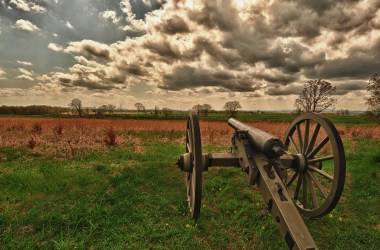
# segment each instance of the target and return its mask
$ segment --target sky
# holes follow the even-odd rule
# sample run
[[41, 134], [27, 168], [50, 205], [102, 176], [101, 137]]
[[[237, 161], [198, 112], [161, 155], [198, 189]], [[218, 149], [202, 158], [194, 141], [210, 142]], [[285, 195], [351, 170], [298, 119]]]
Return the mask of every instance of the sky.
[[41, 105], [66, 106], [74, 98], [79, 98], [85, 107], [96, 107], [107, 104], [129, 109], [134, 108], [134, 103], [142, 102], [148, 110], [155, 106], [186, 110], [197, 104], [209, 103], [216, 110], [222, 109], [225, 102], [236, 100], [240, 102], [244, 110], [294, 110], [294, 102], [307, 80], [324, 79], [336, 86], [337, 109], [366, 110], [367, 87], [370, 76], [380, 72], [380, 0], [318, 0], [281, 1], [273, 0], [207, 0], [173, 0], [0, 0], [0, 105]]

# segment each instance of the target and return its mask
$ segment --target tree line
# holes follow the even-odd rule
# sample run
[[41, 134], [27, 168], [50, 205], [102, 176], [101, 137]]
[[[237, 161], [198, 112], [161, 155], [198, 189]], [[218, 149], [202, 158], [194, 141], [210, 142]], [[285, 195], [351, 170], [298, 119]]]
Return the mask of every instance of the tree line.
[[5, 115], [53, 115], [62, 113], [70, 111], [69, 110], [69, 108], [61, 107], [57, 107], [42, 105], [21, 106], [8, 106], [2, 105], [4, 106], [0, 106], [0, 114]]
[[[336, 87], [329, 82], [322, 79], [309, 80], [304, 86], [298, 97], [295, 101], [296, 113], [311, 112], [319, 113], [330, 109], [334, 109], [337, 103], [337, 99], [333, 97], [336, 91]], [[70, 111], [80, 116], [87, 115], [91, 112], [99, 116], [107, 114], [112, 115], [116, 111], [116, 106], [112, 104], [102, 105], [94, 109], [84, 108], [80, 99], [75, 98], [68, 104], [69, 108], [61, 107], [55, 107], [43, 105], [19, 106], [0, 106], [0, 114], [11, 115], [46, 115], [61, 114]], [[380, 119], [380, 74], [374, 74], [369, 80], [367, 88], [369, 96], [365, 103], [368, 107], [367, 115]], [[239, 101], [227, 101], [223, 107], [226, 113], [231, 117], [235, 117], [242, 107]], [[193, 105], [192, 110], [206, 117], [213, 111], [211, 104], [203, 104]], [[161, 109], [157, 106], [149, 112], [156, 118], [161, 115], [166, 118], [173, 113], [172, 109], [165, 107]], [[147, 111], [145, 107], [142, 103], [138, 102], [134, 105], [138, 114], [141, 112], [145, 114]], [[349, 115], [350, 111], [341, 109], [336, 111], [336, 115]]]

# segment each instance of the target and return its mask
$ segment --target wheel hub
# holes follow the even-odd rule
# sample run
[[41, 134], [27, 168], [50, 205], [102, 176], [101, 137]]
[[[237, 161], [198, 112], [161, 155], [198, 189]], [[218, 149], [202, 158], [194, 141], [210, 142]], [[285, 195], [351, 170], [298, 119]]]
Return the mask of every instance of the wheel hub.
[[305, 155], [301, 154], [296, 154], [295, 157], [296, 155], [297, 163], [297, 167], [299, 171], [303, 173], [304, 172], [307, 170], [307, 157]]
[[177, 162], [178, 167], [183, 171], [188, 172], [192, 172], [193, 164], [193, 158], [192, 153], [186, 153], [181, 155]]

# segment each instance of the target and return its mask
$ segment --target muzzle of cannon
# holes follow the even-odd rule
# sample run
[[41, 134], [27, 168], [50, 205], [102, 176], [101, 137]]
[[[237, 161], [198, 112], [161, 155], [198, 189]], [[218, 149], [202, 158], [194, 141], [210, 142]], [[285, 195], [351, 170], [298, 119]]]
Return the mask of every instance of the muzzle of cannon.
[[271, 134], [256, 128], [247, 125], [232, 118], [228, 120], [228, 124], [235, 130], [232, 140], [231, 152], [225, 153], [202, 153], [200, 126], [197, 115], [190, 112], [187, 122], [186, 131], [186, 153], [181, 155], [177, 163], [178, 167], [186, 173], [187, 197], [190, 217], [195, 220], [199, 218], [200, 214], [202, 191], [202, 173], [212, 167], [239, 167], [246, 176], [248, 184], [258, 186], [262, 194], [268, 210], [272, 214], [289, 249], [318, 249], [299, 212], [310, 218], [322, 217], [332, 211], [337, 204], [343, 191], [345, 179], [345, 157], [343, 145], [339, 134], [333, 124], [325, 117], [312, 113], [302, 114], [293, 121], [285, 133], [283, 141]]

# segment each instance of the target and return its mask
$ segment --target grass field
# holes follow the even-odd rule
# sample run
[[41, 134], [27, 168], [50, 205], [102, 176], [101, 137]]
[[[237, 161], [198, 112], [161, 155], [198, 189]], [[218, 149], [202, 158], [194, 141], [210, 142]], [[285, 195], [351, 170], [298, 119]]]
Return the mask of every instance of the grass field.
[[[131, 111], [116, 111], [112, 114], [106, 113], [98, 116], [92, 112], [85, 116], [85, 118], [117, 119], [127, 119], [129, 120], [133, 119], [144, 120], [174, 120], [178, 121], [187, 119], [188, 111], [171, 111], [167, 116], [161, 112], [155, 116], [153, 111], [149, 110], [145, 112], [139, 112], [129, 110]], [[292, 113], [278, 112], [269, 112], [265, 111], [260, 113], [254, 112], [242, 111], [237, 114], [237, 119], [244, 121], [269, 122], [291, 122], [297, 115]], [[354, 113], [350, 115], [337, 115], [333, 113], [326, 113], [325, 115], [333, 122], [340, 125], [349, 126], [361, 125], [362, 126], [375, 126], [379, 122], [365, 115], [364, 113]], [[204, 114], [200, 114], [200, 119], [206, 121], [227, 121], [230, 117], [226, 112], [220, 111], [214, 111], [205, 116]], [[63, 118], [61, 117], [69, 118], [73, 118], [77, 117], [69, 112], [57, 114], [28, 116], [39, 118], [43, 117], [48, 118]], [[16, 115], [2, 115], [1, 117], [19, 117]]]
[[[178, 156], [184, 152], [184, 122], [74, 119], [1, 118], [0, 134], [1, 138], [0, 157], [0, 249], [245, 249], [287, 249], [272, 218], [262, 212], [265, 206], [258, 188], [246, 185], [241, 169], [217, 169], [206, 172], [204, 176], [201, 217], [196, 223], [187, 217], [186, 189], [183, 172], [179, 171], [175, 165]], [[379, 186], [380, 180], [380, 127], [348, 127], [340, 125], [338, 129], [343, 137], [347, 161], [347, 173], [345, 190], [338, 206], [330, 215], [318, 220], [305, 220], [316, 242], [321, 249], [378, 249], [380, 242]], [[232, 131], [225, 123], [203, 121], [201, 125], [204, 152], [227, 152]], [[289, 123], [251, 122], [254, 126], [267, 130], [281, 137]]]

